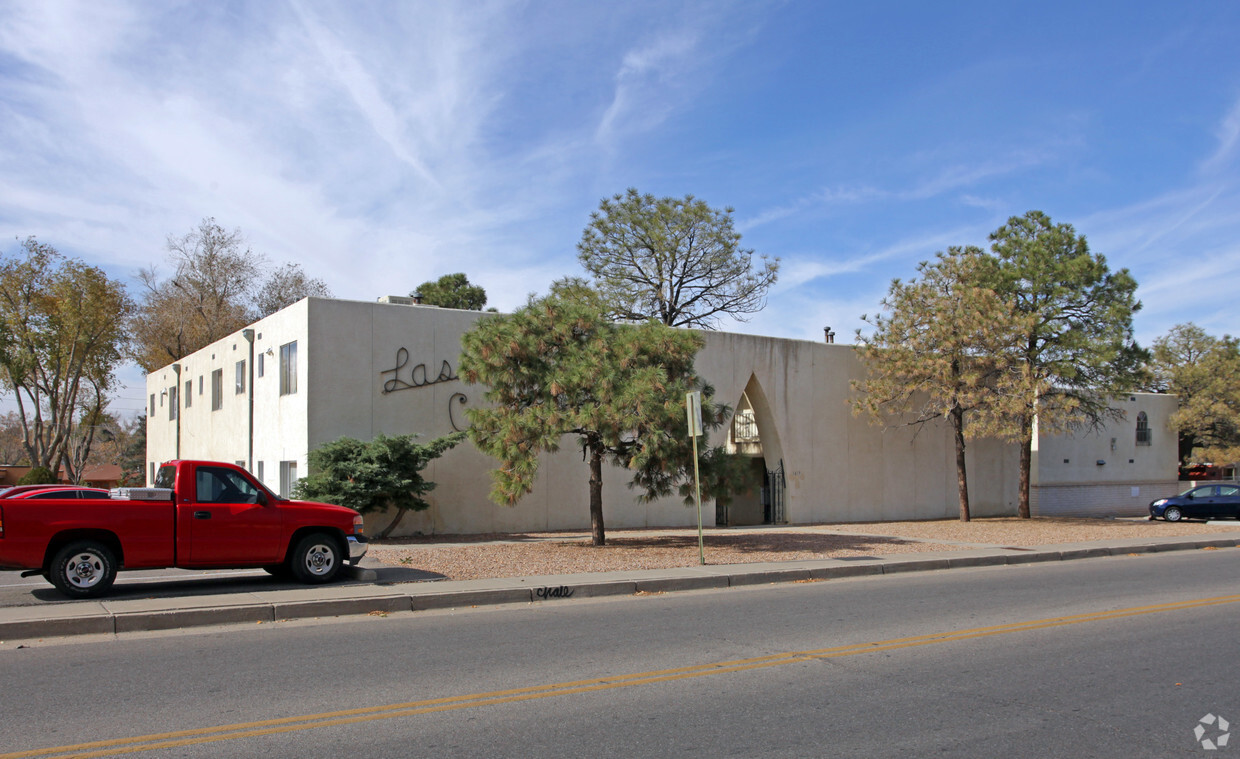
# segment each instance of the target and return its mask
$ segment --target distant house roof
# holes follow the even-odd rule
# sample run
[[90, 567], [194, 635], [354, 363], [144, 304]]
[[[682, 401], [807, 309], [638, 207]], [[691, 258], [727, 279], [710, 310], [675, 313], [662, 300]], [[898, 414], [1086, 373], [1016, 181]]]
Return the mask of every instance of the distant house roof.
[[119, 481], [123, 475], [123, 469], [118, 465], [104, 465], [85, 469], [81, 474], [81, 481]]

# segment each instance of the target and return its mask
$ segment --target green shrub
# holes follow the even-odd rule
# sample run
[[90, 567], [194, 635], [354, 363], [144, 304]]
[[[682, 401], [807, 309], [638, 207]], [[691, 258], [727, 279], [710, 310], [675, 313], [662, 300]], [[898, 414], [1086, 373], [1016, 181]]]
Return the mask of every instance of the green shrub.
[[33, 468], [19, 479], [16, 484], [20, 485], [51, 484], [59, 484], [56, 476], [46, 467], [38, 466]]

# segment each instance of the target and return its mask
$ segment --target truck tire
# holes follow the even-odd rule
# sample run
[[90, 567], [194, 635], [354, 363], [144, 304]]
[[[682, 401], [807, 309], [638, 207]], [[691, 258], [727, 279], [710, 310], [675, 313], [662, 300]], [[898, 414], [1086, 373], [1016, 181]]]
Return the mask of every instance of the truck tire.
[[301, 538], [294, 547], [289, 557], [289, 568], [295, 580], [308, 584], [318, 584], [328, 582], [334, 578], [341, 569], [342, 559], [338, 542], [330, 535], [323, 533], [312, 533]]
[[94, 540], [83, 540], [68, 544], [56, 554], [49, 568], [48, 579], [61, 593], [72, 598], [90, 598], [102, 595], [113, 583], [116, 576], [117, 566], [114, 554], [106, 545]]

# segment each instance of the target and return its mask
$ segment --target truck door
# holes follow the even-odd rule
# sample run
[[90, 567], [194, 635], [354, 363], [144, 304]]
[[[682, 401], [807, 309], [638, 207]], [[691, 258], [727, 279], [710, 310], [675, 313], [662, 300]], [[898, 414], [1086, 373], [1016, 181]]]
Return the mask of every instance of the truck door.
[[179, 499], [178, 508], [181, 512], [180, 524], [189, 528], [189, 558], [177, 563], [200, 566], [223, 565], [258, 565], [279, 563], [283, 558], [281, 511], [276, 506], [263, 503], [262, 491], [242, 474], [229, 468], [199, 464], [195, 469], [193, 485], [195, 496], [193, 503], [183, 496]]

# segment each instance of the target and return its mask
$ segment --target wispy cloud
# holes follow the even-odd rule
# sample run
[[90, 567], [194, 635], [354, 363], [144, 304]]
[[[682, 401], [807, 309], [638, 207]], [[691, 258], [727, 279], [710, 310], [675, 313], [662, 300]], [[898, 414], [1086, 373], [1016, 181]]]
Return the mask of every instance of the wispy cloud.
[[986, 232], [976, 227], [960, 227], [945, 231], [931, 231], [904, 238], [876, 250], [839, 258], [813, 259], [799, 257], [786, 262], [780, 272], [779, 289], [784, 290], [837, 276], [882, 270], [880, 278], [884, 285], [891, 278], [886, 274], [893, 269], [886, 264], [892, 261], [909, 262], [908, 273], [912, 274], [916, 261], [931, 259], [936, 252], [969, 240], [985, 238]]
[[599, 121], [595, 134], [596, 141], [605, 145], [612, 143], [617, 137], [626, 133], [651, 129], [663, 121], [676, 107], [679, 101], [675, 94], [683, 85], [682, 79], [697, 60], [698, 32], [691, 28], [662, 33], [653, 40], [626, 53], [615, 76], [612, 99]]
[[1230, 110], [1220, 122], [1216, 130], [1218, 144], [1214, 153], [1203, 162], [1201, 169], [1208, 172], [1220, 169], [1227, 165], [1235, 154], [1240, 143], [1240, 98], [1238, 98]]
[[418, 175], [436, 189], [442, 187], [420, 156], [414, 140], [408, 138], [408, 130], [397, 112], [382, 94], [374, 79], [359, 62], [355, 53], [347, 48], [300, 3], [292, 3], [311, 42], [326, 62], [328, 69], [348, 94], [376, 134], [390, 149], [394, 156], [414, 169]]
[[[737, 224], [741, 231], [747, 231], [766, 224], [824, 208], [866, 203], [923, 201], [939, 197], [995, 179], [1040, 166], [1053, 159], [1053, 151], [1017, 150], [1007, 155], [973, 164], [951, 164], [937, 167], [932, 175], [915, 179], [907, 186], [895, 189], [866, 186], [827, 188], [796, 199], [786, 204], [763, 210]], [[960, 201], [966, 205], [995, 210], [994, 202], [980, 200], [976, 195], [965, 193], [960, 196]]]

